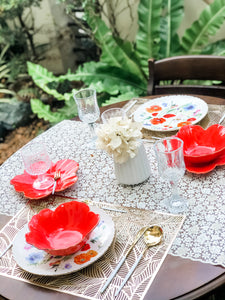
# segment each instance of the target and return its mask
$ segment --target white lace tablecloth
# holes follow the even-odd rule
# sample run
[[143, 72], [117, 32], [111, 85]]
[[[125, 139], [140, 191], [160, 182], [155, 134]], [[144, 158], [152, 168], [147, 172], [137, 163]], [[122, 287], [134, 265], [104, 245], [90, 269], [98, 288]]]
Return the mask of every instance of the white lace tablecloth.
[[[170, 194], [170, 186], [158, 177], [156, 161], [152, 147], [153, 143], [144, 143], [151, 167], [152, 173], [148, 181], [136, 186], [123, 186], [118, 184], [114, 175], [113, 160], [104, 152], [100, 150], [91, 150], [87, 148], [86, 141], [88, 141], [90, 132], [86, 124], [80, 122], [70, 121], [63, 121], [36, 138], [38, 140], [42, 139], [47, 145], [52, 161], [69, 158], [79, 162], [78, 179], [77, 183], [60, 194], [82, 198], [86, 197], [95, 201], [113, 203], [131, 207], [136, 207], [167, 212], [163, 200], [167, 198]], [[192, 174], [187, 172], [179, 184], [180, 191], [189, 202], [189, 207], [185, 221], [174, 242], [170, 250], [170, 254], [212, 264], [225, 266], [225, 178], [225, 167], [218, 167], [208, 174], [200, 175]], [[23, 165], [19, 151], [18, 151], [7, 160], [0, 168], [0, 213], [13, 215], [26, 204], [27, 201], [22, 194], [16, 192], [13, 186], [10, 185], [10, 181], [14, 176], [23, 172]]]

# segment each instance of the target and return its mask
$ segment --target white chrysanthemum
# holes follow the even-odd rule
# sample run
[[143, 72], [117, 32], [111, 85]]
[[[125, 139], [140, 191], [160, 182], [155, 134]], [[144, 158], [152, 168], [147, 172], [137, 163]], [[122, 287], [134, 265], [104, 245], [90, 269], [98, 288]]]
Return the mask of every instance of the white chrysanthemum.
[[140, 140], [142, 137], [141, 128], [142, 130], [142, 123], [134, 122], [130, 119], [126, 118], [123, 119], [113, 118], [107, 123], [101, 124], [97, 130], [97, 137], [98, 135], [97, 144], [97, 148], [107, 151], [108, 154], [112, 155], [116, 163], [122, 163], [126, 162], [129, 158], [133, 158], [137, 153], [138, 148], [140, 145]]

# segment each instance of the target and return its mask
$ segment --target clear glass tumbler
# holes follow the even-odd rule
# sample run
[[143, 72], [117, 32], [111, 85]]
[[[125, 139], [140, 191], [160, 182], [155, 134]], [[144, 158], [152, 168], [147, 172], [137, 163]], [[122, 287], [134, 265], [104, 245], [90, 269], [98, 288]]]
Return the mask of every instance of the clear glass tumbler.
[[46, 189], [50, 187], [54, 184], [54, 178], [45, 173], [50, 169], [51, 165], [51, 161], [44, 144], [40, 142], [34, 142], [29, 144], [22, 148], [21, 153], [22, 158], [24, 163], [25, 171], [32, 176], [37, 176], [33, 183], [33, 188], [38, 190], [42, 190]]
[[113, 118], [124, 119], [126, 115], [125, 110], [121, 108], [110, 108], [112, 109], [105, 110], [102, 114], [101, 116], [103, 123], [107, 123], [109, 120]]
[[161, 139], [155, 143], [154, 148], [158, 164], [159, 175], [164, 179], [170, 183], [172, 189], [172, 193], [171, 197], [167, 200], [169, 212], [178, 213], [183, 212], [187, 210], [187, 202], [178, 192], [178, 184], [180, 180], [183, 176], [185, 172], [185, 166], [183, 154], [183, 141], [176, 137], [169, 137]]

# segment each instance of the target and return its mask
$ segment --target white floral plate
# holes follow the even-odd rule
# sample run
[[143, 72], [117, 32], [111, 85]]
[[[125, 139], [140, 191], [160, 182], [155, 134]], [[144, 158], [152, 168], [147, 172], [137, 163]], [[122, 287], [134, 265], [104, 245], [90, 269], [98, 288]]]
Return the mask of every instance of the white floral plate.
[[91, 207], [91, 210], [100, 215], [100, 219], [99, 223], [92, 233], [88, 241], [81, 250], [71, 255], [65, 256], [53, 256], [45, 252], [44, 250], [40, 250], [27, 243], [25, 239], [25, 233], [29, 231], [28, 226], [25, 226], [16, 236], [13, 243], [13, 249], [12, 249], [14, 258], [18, 265], [24, 270], [36, 275], [55, 276], [66, 274], [74, 272], [86, 267], [93, 263], [103, 255], [109, 248], [113, 240], [115, 233], [115, 228], [111, 217], [105, 213], [102, 209], [95, 207]]
[[160, 97], [149, 101], [140, 106], [134, 113], [134, 120], [138, 122], [142, 122], [144, 128], [154, 131], [172, 131], [177, 130], [181, 127], [185, 125], [196, 124], [205, 117], [208, 111], [208, 106], [206, 102], [199, 98], [187, 95], [171, 95], [169, 96]]

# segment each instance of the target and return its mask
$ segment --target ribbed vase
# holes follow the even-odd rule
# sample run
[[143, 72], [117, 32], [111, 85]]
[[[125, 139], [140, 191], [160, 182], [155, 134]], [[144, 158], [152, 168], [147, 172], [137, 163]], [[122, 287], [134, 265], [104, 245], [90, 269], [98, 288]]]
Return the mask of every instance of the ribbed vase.
[[143, 144], [141, 144], [135, 157], [130, 159], [124, 163], [120, 164], [114, 161], [114, 165], [115, 175], [117, 180], [119, 184], [133, 185], [141, 183], [148, 179], [151, 173], [150, 167], [146, 152]]

